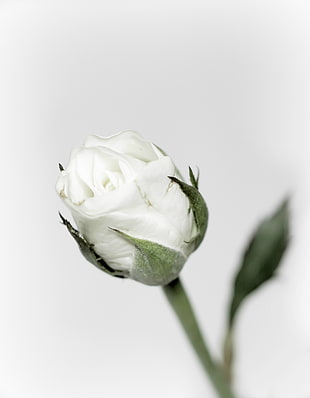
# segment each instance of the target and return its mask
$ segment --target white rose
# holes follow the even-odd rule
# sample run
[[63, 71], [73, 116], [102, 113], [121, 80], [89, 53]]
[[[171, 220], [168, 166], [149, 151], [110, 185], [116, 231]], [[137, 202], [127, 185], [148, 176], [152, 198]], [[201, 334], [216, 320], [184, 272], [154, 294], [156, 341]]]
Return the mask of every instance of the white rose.
[[[143, 139], [141, 135], [133, 131], [125, 131], [109, 137], [87, 136], [84, 146], [73, 149], [68, 166], [62, 170], [56, 186], [57, 192], [71, 211], [78, 229], [74, 235], [81, 247], [85, 244], [79, 239], [84, 239], [86, 248], [91, 250], [96, 257], [102, 259], [107, 268], [98, 266], [118, 276], [128, 277], [150, 285], [162, 285], [168, 283], [177, 277], [190, 253], [198, 246], [203, 237], [205, 229], [201, 232], [201, 224], [197, 219], [198, 213], [192, 205], [190, 195], [183, 190], [187, 187], [198, 192], [198, 190], [182, 182], [179, 178], [176, 168], [171, 159], [152, 143]], [[74, 230], [64, 218], [70, 233]]]

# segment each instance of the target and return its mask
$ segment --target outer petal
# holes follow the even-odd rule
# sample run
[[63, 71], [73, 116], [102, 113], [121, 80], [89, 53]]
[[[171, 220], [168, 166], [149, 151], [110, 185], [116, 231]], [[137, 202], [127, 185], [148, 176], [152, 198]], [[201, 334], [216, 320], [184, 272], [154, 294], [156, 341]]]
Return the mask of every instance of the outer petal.
[[134, 158], [141, 160], [145, 162], [149, 162], [157, 159], [160, 155], [159, 151], [155, 151], [153, 146], [150, 142], [145, 140], [138, 132], [127, 130], [114, 135], [109, 137], [100, 137], [95, 135], [91, 135], [87, 137], [85, 143], [85, 147], [95, 147], [100, 146], [112, 149], [113, 151], [131, 156]]
[[180, 250], [180, 241], [182, 241], [182, 237], [177, 229], [171, 225], [166, 218], [151, 207], [145, 205], [139, 209], [135, 208], [129, 213], [121, 211], [108, 213], [99, 217], [93, 218], [88, 218], [80, 213], [73, 212], [74, 218], [80, 232], [90, 243], [94, 244], [95, 251], [111, 266], [113, 266], [117, 269], [130, 269], [132, 264], [133, 257], [133, 249], [131, 245], [118, 234], [110, 228], [115, 229], [139, 239], [144, 239], [161, 244], [176, 250]]
[[124, 270], [128, 271], [131, 269], [134, 255], [134, 249], [133, 245], [123, 239], [110, 229], [111, 224], [115, 225], [116, 224], [111, 216], [103, 216], [96, 218], [91, 218], [89, 219], [83, 216], [79, 212], [72, 211], [72, 214], [77, 225], [79, 232], [86, 238], [89, 243], [94, 245], [94, 249], [97, 254], [102, 257], [109, 266], [116, 270]]
[[[148, 164], [137, 178], [137, 183], [144, 197], [149, 201], [153, 208], [167, 220], [172, 227], [178, 231], [180, 238], [178, 244], [187, 255], [187, 243], [197, 234], [197, 230], [194, 218], [192, 212], [188, 210], [190, 206], [188, 199], [175, 183], [174, 185], [167, 176], [176, 175], [176, 170], [172, 160], [168, 157], [164, 157], [156, 161]], [[161, 244], [172, 245], [169, 241], [167, 242], [162, 241]]]

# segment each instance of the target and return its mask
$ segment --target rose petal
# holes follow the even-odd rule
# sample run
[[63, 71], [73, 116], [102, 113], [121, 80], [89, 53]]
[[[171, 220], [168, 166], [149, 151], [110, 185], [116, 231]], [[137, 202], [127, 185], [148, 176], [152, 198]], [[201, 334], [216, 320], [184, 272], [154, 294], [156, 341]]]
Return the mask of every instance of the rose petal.
[[145, 140], [138, 132], [127, 130], [114, 135], [109, 137], [102, 137], [94, 135], [88, 136], [85, 141], [85, 147], [95, 147], [99, 146], [109, 148], [116, 152], [124, 154], [129, 155], [137, 159], [145, 162], [149, 162], [153, 161], [157, 159], [161, 156], [158, 150], [155, 151], [153, 146], [151, 142]]

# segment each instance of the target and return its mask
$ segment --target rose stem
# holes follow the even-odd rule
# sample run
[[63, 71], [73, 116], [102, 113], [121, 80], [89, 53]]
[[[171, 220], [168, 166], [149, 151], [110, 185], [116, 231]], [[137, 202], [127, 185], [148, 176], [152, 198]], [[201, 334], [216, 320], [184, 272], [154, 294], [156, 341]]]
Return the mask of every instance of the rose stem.
[[212, 359], [201, 332], [191, 305], [183, 286], [179, 278], [162, 287], [170, 304], [177, 316], [201, 363], [206, 373], [209, 377], [212, 383], [220, 398], [236, 398], [229, 386], [222, 372]]

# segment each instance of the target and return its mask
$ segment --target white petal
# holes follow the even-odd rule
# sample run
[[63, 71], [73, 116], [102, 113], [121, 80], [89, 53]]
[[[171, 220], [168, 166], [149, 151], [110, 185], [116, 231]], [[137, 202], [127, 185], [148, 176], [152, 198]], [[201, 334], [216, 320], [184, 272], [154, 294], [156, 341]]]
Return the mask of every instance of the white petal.
[[80, 232], [90, 243], [94, 244], [94, 248], [97, 254], [101, 256], [106, 261], [108, 265], [117, 270], [130, 270], [132, 266], [134, 251], [135, 250], [134, 246], [126, 241], [117, 233], [109, 228], [112, 221], [110, 216], [102, 216], [97, 218], [89, 219], [80, 216], [82, 215], [73, 211], [72, 213], [76, 223]]
[[177, 184], [172, 182], [168, 177], [176, 174], [175, 166], [169, 157], [165, 157], [155, 162], [149, 163], [138, 177], [137, 179], [137, 183], [146, 198], [158, 212], [160, 214], [164, 216], [169, 222], [179, 233], [182, 238], [180, 244], [186, 247], [186, 242], [189, 242], [193, 236], [197, 233], [192, 211], [189, 211], [189, 203], [188, 199]]
[[135, 210], [137, 209], [132, 209], [132, 214], [120, 212], [110, 213], [100, 217], [94, 218], [89, 218], [81, 217], [81, 213], [72, 212], [79, 230], [88, 241], [94, 245], [95, 250], [108, 264], [116, 269], [123, 269], [130, 270], [133, 262], [133, 257], [135, 249], [131, 244], [113, 229], [120, 230], [133, 237], [148, 240], [179, 250], [181, 238], [179, 232], [168, 223], [166, 218], [160, 215], [151, 207], [146, 206], [141, 212]]
[[118, 211], [120, 209], [124, 209], [124, 211], [132, 211], [129, 209], [138, 209], [135, 211], [141, 211], [141, 207], [144, 207], [145, 203], [141, 196], [136, 184], [134, 181], [121, 185], [121, 186], [115, 190], [109, 191], [104, 191], [101, 195], [98, 194], [91, 198], [89, 198], [77, 207], [77, 206], [71, 204], [70, 201], [66, 201], [67, 205], [76, 211], [80, 213], [89, 218], [93, 218], [108, 214], [112, 212]]
[[111, 136], [107, 137], [102, 137], [94, 135], [87, 136], [85, 143], [85, 147], [95, 147], [100, 146], [112, 149], [116, 152], [128, 155], [132, 157], [145, 162], [149, 162], [157, 159], [161, 156], [159, 151], [154, 149], [152, 143], [144, 139], [138, 132], [127, 130]]

